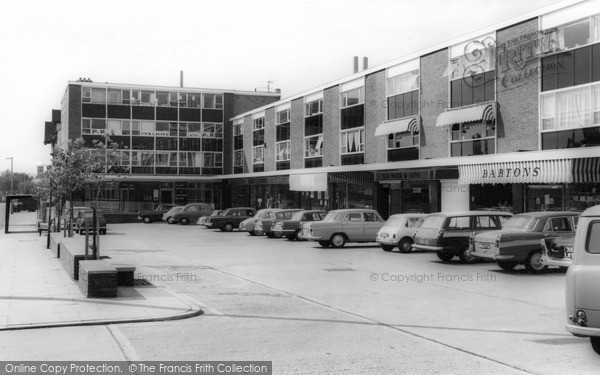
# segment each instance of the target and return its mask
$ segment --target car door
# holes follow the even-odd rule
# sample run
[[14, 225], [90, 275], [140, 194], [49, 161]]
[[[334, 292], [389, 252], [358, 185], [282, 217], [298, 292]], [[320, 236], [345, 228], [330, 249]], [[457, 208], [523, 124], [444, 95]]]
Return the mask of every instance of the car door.
[[348, 212], [345, 217], [342, 223], [342, 230], [347, 236], [349, 241], [362, 241], [362, 238], [364, 238], [364, 229], [362, 213], [360, 212]]
[[565, 216], [559, 216], [555, 217], [547, 218], [546, 224], [544, 228], [544, 234], [555, 237], [571, 236], [574, 234], [573, 223], [571, 217]]
[[377, 233], [384, 223], [380, 216], [375, 212], [363, 212], [364, 232], [363, 241], [375, 242], [377, 237]]

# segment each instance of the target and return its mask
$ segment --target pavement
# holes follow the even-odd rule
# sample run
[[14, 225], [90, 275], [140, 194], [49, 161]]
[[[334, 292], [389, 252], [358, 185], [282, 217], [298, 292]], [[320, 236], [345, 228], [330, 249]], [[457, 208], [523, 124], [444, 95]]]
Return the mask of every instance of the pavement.
[[117, 323], [157, 321], [179, 319], [200, 315], [203, 313], [200, 305], [188, 297], [164, 286], [145, 283], [131, 287], [118, 287], [118, 298], [86, 298], [79, 289], [76, 281], [71, 279], [51, 250], [46, 249], [47, 237], [38, 235], [35, 223], [35, 213], [15, 213], [10, 216], [10, 233], [0, 232], [0, 330], [8, 330]]

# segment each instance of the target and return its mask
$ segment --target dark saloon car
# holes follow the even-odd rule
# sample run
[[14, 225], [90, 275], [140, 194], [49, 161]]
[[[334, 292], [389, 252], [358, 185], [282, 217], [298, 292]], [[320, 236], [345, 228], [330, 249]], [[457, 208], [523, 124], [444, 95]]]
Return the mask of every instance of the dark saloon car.
[[435, 251], [439, 259], [445, 262], [449, 262], [454, 256], [458, 256], [462, 263], [472, 263], [478, 260], [471, 254], [470, 247], [470, 238], [477, 233], [502, 228], [504, 223], [508, 218], [513, 217], [511, 213], [495, 211], [464, 211], [460, 212], [434, 213], [427, 216], [417, 230], [414, 239], [414, 243], [412, 247], [417, 250], [430, 251]]
[[284, 209], [274, 212], [274, 218], [265, 218], [257, 220], [254, 227], [254, 231], [256, 235], [265, 234], [269, 238], [274, 238], [277, 236], [272, 231], [273, 224], [278, 221], [281, 220], [291, 219], [294, 214], [303, 210], [301, 209]]
[[341, 248], [348, 242], [376, 242], [377, 233], [384, 223], [377, 211], [370, 209], [342, 209], [338, 210], [330, 211], [322, 221], [306, 222], [302, 223], [302, 230], [299, 238], [318, 242], [323, 247], [328, 247]]
[[143, 221], [145, 223], [151, 223], [154, 221], [161, 221], [164, 214], [177, 205], [171, 204], [160, 204], [155, 210], [151, 211], [142, 211], [138, 212], [138, 219]]
[[240, 223], [247, 218], [255, 216], [256, 212], [256, 209], [248, 207], [237, 207], [233, 208], [230, 208], [226, 210], [218, 216], [211, 216], [207, 219], [207, 223], [211, 226], [212, 229], [220, 229], [221, 231], [230, 232], [235, 228], [238, 228]]
[[[75, 231], [83, 235], [87, 232], [91, 234], [95, 233], [95, 229], [93, 225], [93, 211], [80, 211], [75, 222]], [[107, 232], [106, 220], [104, 216], [101, 211], [96, 211], [96, 218], [99, 229], [99, 234], [106, 234]]]
[[547, 270], [549, 265], [542, 263], [542, 248], [540, 240], [545, 237], [567, 237], [574, 236], [575, 230], [580, 213], [576, 212], [547, 211], [545, 212], [531, 212], [516, 215], [507, 222], [502, 230], [484, 232], [473, 237], [472, 244], [472, 255], [479, 258], [496, 260], [501, 269], [510, 270], [522, 263], [530, 273], [541, 273]]
[[299, 240], [298, 235], [301, 229], [302, 222], [321, 221], [326, 216], [326, 212], [321, 210], [305, 210], [303, 211], [295, 212], [290, 219], [277, 221], [272, 228], [272, 233], [278, 238], [285, 236], [289, 240]]

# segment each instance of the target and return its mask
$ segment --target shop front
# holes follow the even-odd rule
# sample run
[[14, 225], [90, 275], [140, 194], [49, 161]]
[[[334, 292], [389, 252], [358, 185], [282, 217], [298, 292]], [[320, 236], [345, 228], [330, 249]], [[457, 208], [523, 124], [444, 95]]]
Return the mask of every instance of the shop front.
[[249, 178], [234, 179], [230, 180], [231, 190], [231, 207], [253, 207], [257, 209], [270, 208], [296, 208], [300, 197], [289, 189], [289, 176], [277, 176], [275, 177]]

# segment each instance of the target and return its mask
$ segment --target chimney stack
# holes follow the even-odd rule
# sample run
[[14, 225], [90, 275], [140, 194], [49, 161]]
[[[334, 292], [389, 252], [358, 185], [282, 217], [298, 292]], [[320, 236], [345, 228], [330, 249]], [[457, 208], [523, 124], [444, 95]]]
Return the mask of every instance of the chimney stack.
[[363, 70], [367, 70], [368, 68], [368, 57], [363, 57]]
[[358, 56], [354, 56], [353, 73], [358, 73], [359, 69], [359, 58]]
[[183, 71], [180, 71], [180, 87], [182, 88], [184, 87], [183, 78]]

